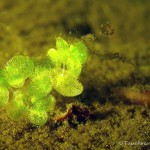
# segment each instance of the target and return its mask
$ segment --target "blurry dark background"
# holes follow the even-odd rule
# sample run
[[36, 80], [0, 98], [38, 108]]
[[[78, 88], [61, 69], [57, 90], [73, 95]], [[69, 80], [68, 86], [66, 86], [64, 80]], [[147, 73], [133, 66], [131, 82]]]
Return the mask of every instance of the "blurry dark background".
[[[146, 0], [128, 0], [124, 1], [120, 0], [80, 0], [72, 1], [74, 0], [25, 0], [27, 1], [19, 0], [1, 0], [0, 5], [0, 64], [6, 63], [8, 59], [17, 53], [22, 53], [36, 56], [41, 54], [46, 51], [51, 47], [55, 46], [55, 36], [66, 36], [68, 35], [79, 38], [84, 35], [91, 33], [96, 37], [97, 43], [97, 47], [103, 47], [108, 50], [121, 51], [123, 48], [122, 53], [123, 53], [135, 48], [148, 47], [149, 43], [150, 35], [150, 29], [149, 31], [150, 23], [150, 1]], [[100, 34], [100, 26], [108, 21], [115, 30], [114, 35], [110, 38], [105, 37]]]
[[[77, 103], [87, 104], [93, 107], [95, 117], [94, 120], [88, 119], [85, 124], [76, 122], [77, 126], [76, 128], [71, 127], [69, 123], [55, 123], [50, 121], [45, 125], [40, 127], [36, 127], [24, 121], [15, 122], [9, 119], [6, 114], [4, 109], [0, 109], [0, 149], [40, 149], [71, 150], [78, 149], [85, 150], [89, 149], [93, 150], [106, 149], [140, 149], [144, 150], [149, 149], [149, 145], [135, 145], [134, 147], [125, 145], [119, 145], [119, 141], [144, 142], [150, 142], [150, 130], [149, 123], [150, 113], [149, 108], [142, 105], [131, 104], [124, 102], [122, 98], [119, 98], [110, 90], [114, 87], [118, 87], [139, 84], [142, 88], [147, 84], [150, 88], [150, 46], [149, 42], [150, 38], [150, 0], [0, 0], [0, 68], [4, 67], [9, 59], [18, 53], [31, 56], [45, 56], [47, 51], [51, 48], [55, 48], [55, 37], [60, 36], [64, 37], [67, 41], [72, 38], [74, 40], [82, 38], [87, 41], [90, 52], [95, 51], [96, 53], [90, 53], [88, 61], [83, 68], [80, 80], [83, 83], [84, 89], [83, 93], [74, 99]], [[101, 34], [100, 29], [101, 25], [108, 22], [115, 31], [112, 36], [108, 36]], [[64, 102], [65, 110], [67, 104], [72, 102], [69, 97], [66, 101], [58, 95], [57, 102], [60, 100]], [[56, 108], [56, 113], [61, 111], [61, 105], [60, 110]], [[95, 41], [89, 41], [95, 36]]]

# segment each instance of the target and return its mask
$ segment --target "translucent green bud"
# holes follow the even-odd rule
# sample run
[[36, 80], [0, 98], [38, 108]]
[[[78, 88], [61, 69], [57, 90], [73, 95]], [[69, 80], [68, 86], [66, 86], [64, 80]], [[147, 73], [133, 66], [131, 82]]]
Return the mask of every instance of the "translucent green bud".
[[48, 51], [48, 55], [53, 65], [53, 67], [56, 67], [67, 70], [75, 76], [77, 76], [81, 73], [82, 65], [87, 59], [87, 49], [83, 42], [79, 42], [69, 46], [67, 42], [61, 38], [60, 37], [56, 39], [56, 46], [57, 50], [55, 49], [51, 49]]
[[38, 101], [34, 103], [32, 108], [37, 110], [40, 111], [44, 110], [48, 112], [51, 112], [52, 113], [54, 109], [56, 102], [55, 98], [51, 95], [47, 95], [49, 96], [42, 98], [44, 99], [38, 100]]
[[51, 92], [52, 88], [51, 82], [50, 78], [49, 71], [44, 69], [40, 67], [38, 68], [36, 68], [35, 71], [34, 78], [33, 76], [32, 81], [30, 85], [28, 86], [27, 91], [28, 94], [31, 98], [32, 103], [33, 103], [39, 99], [41, 99]]
[[22, 119], [24, 115], [25, 115], [28, 110], [28, 105], [25, 105], [25, 99], [26, 101], [25, 97], [26, 98], [24, 94], [19, 90], [15, 91], [13, 94], [13, 98], [9, 105], [8, 113], [9, 113], [11, 118], [16, 120], [21, 119]]
[[64, 50], [62, 51], [67, 50], [69, 49], [69, 45], [68, 44], [63, 38], [59, 37], [57, 37], [56, 40], [56, 46], [57, 50]]
[[55, 90], [61, 94], [61, 95], [66, 96], [76, 96], [80, 94], [81, 92], [82, 94], [83, 88], [83, 87], [81, 83], [72, 75], [68, 72], [61, 72], [61, 73], [56, 75], [56, 77], [52, 79], [52, 82]]
[[81, 64], [85, 63], [87, 60], [88, 56], [87, 52], [87, 48], [83, 42], [77, 42], [79, 43], [75, 43], [75, 44], [70, 46], [71, 52], [70, 51], [71, 57], [74, 61], [80, 60]]
[[87, 58], [87, 48], [83, 42], [79, 42], [71, 45], [69, 45], [66, 41], [59, 37], [59, 38], [56, 39], [56, 51], [55, 49], [51, 49], [48, 51], [48, 55], [50, 59], [54, 65], [54, 67], [51, 72], [51, 80], [55, 90], [64, 96], [74, 96], [78, 95], [83, 91], [83, 87], [81, 83], [78, 80], [78, 76], [80, 75], [82, 68], [82, 64], [86, 62]]
[[10, 86], [17, 88], [23, 86], [25, 79], [26, 79], [32, 75], [34, 69], [34, 65], [32, 61], [29, 57], [25, 56], [17, 55], [18, 56], [14, 56], [7, 64], [5, 69], [7, 82], [8, 82]]
[[48, 52], [48, 55], [50, 59], [55, 66], [60, 66], [62, 63], [66, 62], [66, 61], [70, 55], [69, 46], [69, 45], [65, 40], [60, 37], [59, 36], [56, 40], [56, 49], [51, 48]]
[[50, 59], [50, 61], [53, 67], [57, 67], [61, 65], [62, 61], [62, 58], [59, 52], [55, 49], [51, 49], [48, 51], [48, 55]]
[[9, 98], [9, 92], [7, 88], [0, 86], [0, 107], [3, 106], [8, 102]]
[[29, 114], [29, 120], [32, 124], [42, 126], [40, 125], [44, 125], [47, 121], [48, 119], [48, 115], [47, 112], [43, 110], [39, 111], [35, 109], [30, 109]]

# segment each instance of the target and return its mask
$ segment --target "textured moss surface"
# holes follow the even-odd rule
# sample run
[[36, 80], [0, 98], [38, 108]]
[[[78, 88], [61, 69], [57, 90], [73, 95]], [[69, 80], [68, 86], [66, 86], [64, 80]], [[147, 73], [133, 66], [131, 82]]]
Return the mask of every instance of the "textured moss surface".
[[[41, 127], [33, 126], [27, 120], [15, 121], [11, 120], [6, 113], [5, 109], [0, 108], [0, 149], [37, 149], [74, 150], [78, 149], [85, 150], [115, 149], [117, 150], [121, 149], [134, 150], [140, 149], [145, 150], [150, 148], [150, 145], [138, 144], [133, 145], [119, 144], [120, 141], [139, 142], [150, 142], [150, 108], [143, 105], [130, 104], [129, 102], [125, 102], [123, 98], [119, 98], [113, 92], [113, 88], [118, 88], [137, 85], [142, 89], [148, 89], [150, 82], [150, 47], [149, 43], [150, 35], [149, 31], [150, 21], [150, 14], [149, 10], [150, 2], [146, 0], [128, 0], [124, 1], [120, 0], [113, 1], [97, 0], [78, 0], [74, 1], [66, 0], [65, 1], [59, 0], [29, 0], [25, 1], [17, 0], [13, 1], [9, 0], [1, 0], [0, 5], [0, 65], [2, 69], [8, 60], [18, 53], [28, 55], [33, 57], [45, 55], [48, 49], [55, 46], [55, 37], [61, 36], [70, 41], [82, 39], [87, 45], [89, 49], [89, 59], [82, 72], [80, 80], [83, 83], [84, 89], [83, 93], [75, 98], [67, 98], [59, 96], [53, 90], [57, 103], [57, 107], [54, 114], [57, 116], [66, 110], [67, 105], [78, 101], [81, 106], [83, 105], [88, 106], [92, 115], [90, 118], [81, 120], [74, 114], [71, 122], [66, 120], [62, 124], [51, 120]], [[108, 37], [100, 33], [100, 25], [108, 21], [115, 30], [114, 35]], [[0, 79], [0, 84], [3, 84], [3, 79]]]

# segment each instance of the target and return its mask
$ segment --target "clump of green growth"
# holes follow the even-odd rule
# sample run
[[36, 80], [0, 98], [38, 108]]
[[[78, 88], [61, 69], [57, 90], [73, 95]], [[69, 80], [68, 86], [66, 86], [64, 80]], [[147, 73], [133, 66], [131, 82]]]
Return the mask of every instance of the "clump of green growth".
[[66, 41], [61, 38], [57, 38], [56, 45], [56, 49], [51, 49], [48, 51], [48, 55], [50, 59], [52, 64], [53, 64], [54, 68], [51, 72], [51, 78], [52, 84], [55, 90], [64, 96], [74, 96], [78, 95], [83, 91], [83, 87], [81, 83], [78, 80], [78, 78], [80, 74], [82, 69], [82, 65], [86, 62], [87, 58], [87, 49], [84, 43], [80, 42], [76, 43], [73, 45], [69, 45]]
[[88, 56], [87, 53], [87, 49], [83, 42], [78, 42], [74, 44], [69, 44], [63, 39], [59, 37], [56, 40], [56, 49], [50, 49], [48, 52], [46, 57], [42, 58], [37, 58], [33, 59], [27, 56], [17, 55], [12, 58], [6, 65], [5, 68], [0, 70], [0, 106], [3, 107], [5, 106], [12, 119], [21, 119], [26, 118], [32, 123], [36, 125], [42, 125], [46, 123], [49, 118], [53, 113], [56, 102], [55, 98], [50, 94], [53, 88], [61, 95], [70, 97], [78, 95], [83, 92], [83, 87], [81, 83], [80, 83], [78, 79], [82, 69], [83, 64], [86, 62]]
[[19, 87], [23, 86], [24, 83], [26, 79], [32, 75], [34, 69], [34, 65], [32, 60], [29, 57], [25, 56], [17, 55], [13, 57], [7, 64], [5, 68], [6, 78], [9, 85], [15, 88], [15, 87]]

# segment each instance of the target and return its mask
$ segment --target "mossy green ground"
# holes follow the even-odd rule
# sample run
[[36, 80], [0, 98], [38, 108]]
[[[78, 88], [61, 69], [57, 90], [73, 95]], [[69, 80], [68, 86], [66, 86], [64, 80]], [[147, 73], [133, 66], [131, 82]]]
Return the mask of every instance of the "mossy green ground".
[[[66, 0], [64, 1], [60, 0], [56, 1], [52, 0], [29, 0], [25, 1], [17, 0], [13, 1], [9, 0], [1, 0], [0, 5], [0, 64], [1, 68], [5, 66], [6, 62], [11, 58], [18, 53], [28, 55], [32, 57], [45, 55], [48, 49], [55, 47], [55, 38], [61, 36], [68, 40], [73, 41], [81, 38], [85, 41], [89, 48], [89, 59], [87, 63], [84, 67], [80, 79], [84, 86], [84, 91], [81, 95], [74, 98], [66, 98], [56, 95], [57, 105], [55, 116], [58, 116], [58, 113], [66, 111], [66, 105], [74, 102], [78, 102], [88, 106], [94, 116], [85, 122], [76, 120], [76, 115], [70, 124], [66, 121], [60, 124], [51, 121], [40, 127], [32, 126], [28, 121], [11, 121], [3, 109], [0, 110], [0, 149], [37, 149], [74, 150], [78, 149], [85, 150], [95, 150], [108, 149], [113, 150], [126, 149], [124, 150], [150, 149], [150, 145], [138, 144], [132, 145], [128, 145], [124, 143], [120, 146], [119, 142], [150, 142], [150, 112], [149, 108], [141, 105], [131, 104], [118, 97], [112, 92], [112, 88], [116, 88], [125, 86], [136, 85], [142, 87], [150, 85], [150, 47], [149, 42], [150, 36], [149, 23], [150, 17], [150, 2], [147, 0], [128, 0], [124, 1], [120, 0], [112, 1], [98, 0], [84, 1], [78, 0], [74, 1]], [[108, 21], [115, 30], [115, 34], [110, 37], [100, 34], [100, 25]], [[92, 42], [93, 35], [97, 38]]]

